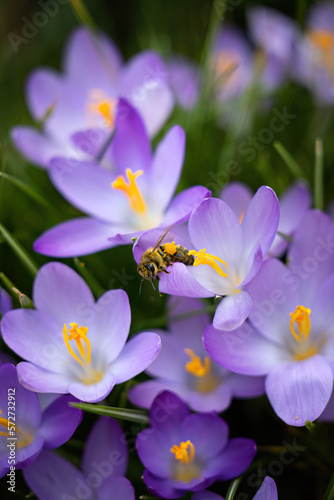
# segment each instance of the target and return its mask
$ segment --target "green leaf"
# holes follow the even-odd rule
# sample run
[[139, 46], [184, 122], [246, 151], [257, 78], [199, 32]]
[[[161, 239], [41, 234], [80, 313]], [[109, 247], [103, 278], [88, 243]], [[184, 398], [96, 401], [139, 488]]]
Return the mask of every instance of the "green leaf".
[[109, 416], [117, 419], [130, 421], [145, 424], [149, 424], [149, 419], [146, 413], [138, 410], [126, 409], [121, 408], [104, 406], [86, 403], [70, 403], [70, 405], [83, 410], [89, 412], [101, 415]]
[[93, 32], [97, 32], [97, 28], [96, 25], [87, 8], [82, 0], [70, 0], [70, 4], [79, 22], [89, 27]]
[[34, 277], [35, 277], [38, 271], [38, 267], [34, 260], [30, 256], [24, 248], [12, 234], [0, 223], [0, 235], [2, 235], [4, 239], [14, 252], [18, 258], [26, 268], [29, 273]]
[[53, 208], [51, 204], [37, 192], [36, 192], [34, 188], [30, 186], [21, 180], [7, 174], [8, 173], [0, 172], [0, 178], [2, 178], [6, 180], [18, 188], [32, 199], [37, 202], [41, 205], [51, 210], [53, 210]]
[[74, 264], [77, 270], [84, 279], [94, 294], [96, 298], [98, 298], [104, 290], [103, 288], [98, 282], [85, 265], [85, 263], [81, 261], [77, 258], [74, 258]]
[[321, 138], [316, 138], [315, 143], [315, 160], [314, 183], [314, 204], [316, 209], [323, 210], [323, 204], [324, 206], [323, 199], [323, 144]]
[[304, 174], [301, 168], [291, 155], [282, 144], [282, 143], [278, 141], [274, 141], [274, 144], [273, 142], [274, 147], [286, 164], [295, 178], [304, 178]]
[[226, 495], [226, 499], [224, 500], [233, 500], [234, 497], [238, 487], [240, 483], [242, 478], [240, 476], [233, 481], [232, 482], [229, 487]]
[[325, 493], [323, 500], [333, 500], [334, 498], [334, 473], [333, 475]]

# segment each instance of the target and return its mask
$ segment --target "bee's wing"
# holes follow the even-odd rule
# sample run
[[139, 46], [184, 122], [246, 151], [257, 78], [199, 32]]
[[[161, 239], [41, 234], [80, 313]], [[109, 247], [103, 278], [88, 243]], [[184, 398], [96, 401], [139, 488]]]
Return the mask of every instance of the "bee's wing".
[[175, 225], [173, 224], [170, 226], [169, 226], [159, 238], [153, 248], [151, 252], [149, 253], [151, 254], [157, 249], [162, 241], [168, 233], [172, 228]]

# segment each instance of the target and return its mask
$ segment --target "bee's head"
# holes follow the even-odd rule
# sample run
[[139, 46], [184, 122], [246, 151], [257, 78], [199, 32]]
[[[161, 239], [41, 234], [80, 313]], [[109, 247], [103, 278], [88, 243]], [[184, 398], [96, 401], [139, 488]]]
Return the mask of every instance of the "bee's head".
[[142, 276], [142, 278], [152, 282], [157, 276], [158, 272], [158, 268], [155, 263], [151, 262], [150, 263], [144, 264], [140, 264], [137, 268], [138, 273]]

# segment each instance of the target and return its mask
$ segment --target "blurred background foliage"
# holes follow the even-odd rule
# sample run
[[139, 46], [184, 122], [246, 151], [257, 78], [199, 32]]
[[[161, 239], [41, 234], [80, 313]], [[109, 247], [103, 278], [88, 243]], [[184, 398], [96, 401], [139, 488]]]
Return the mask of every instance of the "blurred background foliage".
[[[27, 75], [37, 66], [47, 66], [60, 69], [64, 46], [70, 33], [79, 23], [69, 3], [59, 6], [59, 12], [26, 43], [21, 44], [16, 54], [8, 38], [9, 33], [21, 34], [25, 19], [30, 20], [40, 7], [37, 0], [2, 0], [0, 6], [1, 43], [0, 48], [0, 171], [22, 181], [45, 201], [38, 201], [4, 178], [0, 176], [0, 221], [22, 245], [39, 266], [51, 260], [33, 252], [32, 243], [43, 231], [57, 223], [80, 214], [77, 210], [69, 205], [52, 186], [45, 171], [28, 164], [12, 146], [9, 135], [12, 125], [32, 123], [24, 98], [24, 86]], [[251, 125], [249, 129], [241, 124], [226, 130], [218, 127], [204, 98], [194, 115], [188, 115], [179, 108], [175, 109], [164, 129], [154, 141], [154, 145], [172, 124], [180, 123], [187, 131], [187, 146], [185, 164], [178, 190], [196, 184], [210, 185], [215, 174], [226, 180], [241, 180], [255, 190], [262, 184], [270, 185], [279, 196], [295, 177], [270, 142], [251, 163], [237, 151], [237, 145], [251, 134], [256, 136], [261, 128], [268, 126], [272, 105], [264, 106], [255, 98], [248, 102], [251, 116]], [[86, 5], [95, 23], [111, 37], [119, 48], [125, 60], [141, 50], [152, 48], [167, 56], [173, 53], [183, 54], [199, 63], [204, 61], [210, 28], [220, 22], [213, 2], [205, 0], [170, 0], [166, 2], [147, 0], [128, 0], [124, 2], [105, 0], [86, 0]], [[272, 474], [278, 485], [280, 499], [308, 499], [323, 498], [334, 468], [334, 436], [331, 424], [321, 424], [312, 434], [306, 429], [288, 427], [276, 417], [264, 396], [256, 401], [234, 401], [231, 408], [223, 414], [231, 428], [231, 436], [253, 437], [263, 452], [257, 460], [255, 472], [263, 478], [271, 460], [276, 460], [285, 440], [292, 444], [294, 439], [307, 448], [292, 464], [284, 466], [284, 473]], [[292, 82], [287, 82], [275, 94], [273, 105], [280, 110], [285, 106], [296, 118], [276, 137], [296, 160], [313, 190], [315, 138], [322, 137], [324, 146], [324, 193], [325, 207], [331, 201], [334, 184], [333, 168], [334, 146], [333, 112], [331, 107], [319, 107], [307, 90]], [[130, 246], [124, 246], [80, 259], [97, 282], [100, 293], [109, 288], [124, 288], [129, 295], [132, 309], [132, 332], [145, 328], [163, 327], [165, 323], [164, 312], [165, 297], [161, 297], [146, 282], [139, 296], [139, 279]], [[0, 235], [0, 272], [4, 273], [21, 292], [31, 296], [32, 277]], [[282, 0], [260, 2], [295, 18], [303, 28], [308, 7], [315, 2]], [[246, 30], [246, 9], [260, 3], [254, 0], [245, 1], [233, 2], [234, 7], [226, 11], [225, 19]], [[76, 461], [93, 416], [86, 416], [74, 439], [64, 446], [62, 452]], [[142, 468], [132, 452], [128, 476], [136, 486], [137, 496], [146, 492], [140, 480]], [[234, 497], [240, 500], [253, 497], [257, 488], [246, 483], [238, 488], [244, 495]], [[111, 393], [109, 404], [126, 403], [123, 386]], [[231, 177], [225, 172], [227, 163], [233, 160], [239, 163], [238, 174]], [[73, 267], [73, 259], [62, 259]], [[133, 436], [139, 429], [133, 429], [127, 424]], [[27, 487], [22, 484], [22, 493], [27, 494]], [[227, 485], [219, 492], [226, 495]]]

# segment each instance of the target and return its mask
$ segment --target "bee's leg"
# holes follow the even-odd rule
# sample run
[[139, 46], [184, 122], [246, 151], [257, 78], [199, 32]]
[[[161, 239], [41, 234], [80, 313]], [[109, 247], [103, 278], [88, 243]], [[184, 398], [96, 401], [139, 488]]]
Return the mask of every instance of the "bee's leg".
[[167, 269], [163, 266], [162, 265], [160, 269], [165, 273], [168, 274], [170, 274], [170, 272], [166, 270]]
[[166, 255], [164, 255], [164, 259], [168, 265], [169, 265], [171, 261], [170, 262], [170, 258]]
[[160, 250], [161, 246], [157, 251], [160, 256], [164, 257], [164, 254], [162, 250], [161, 249]]

